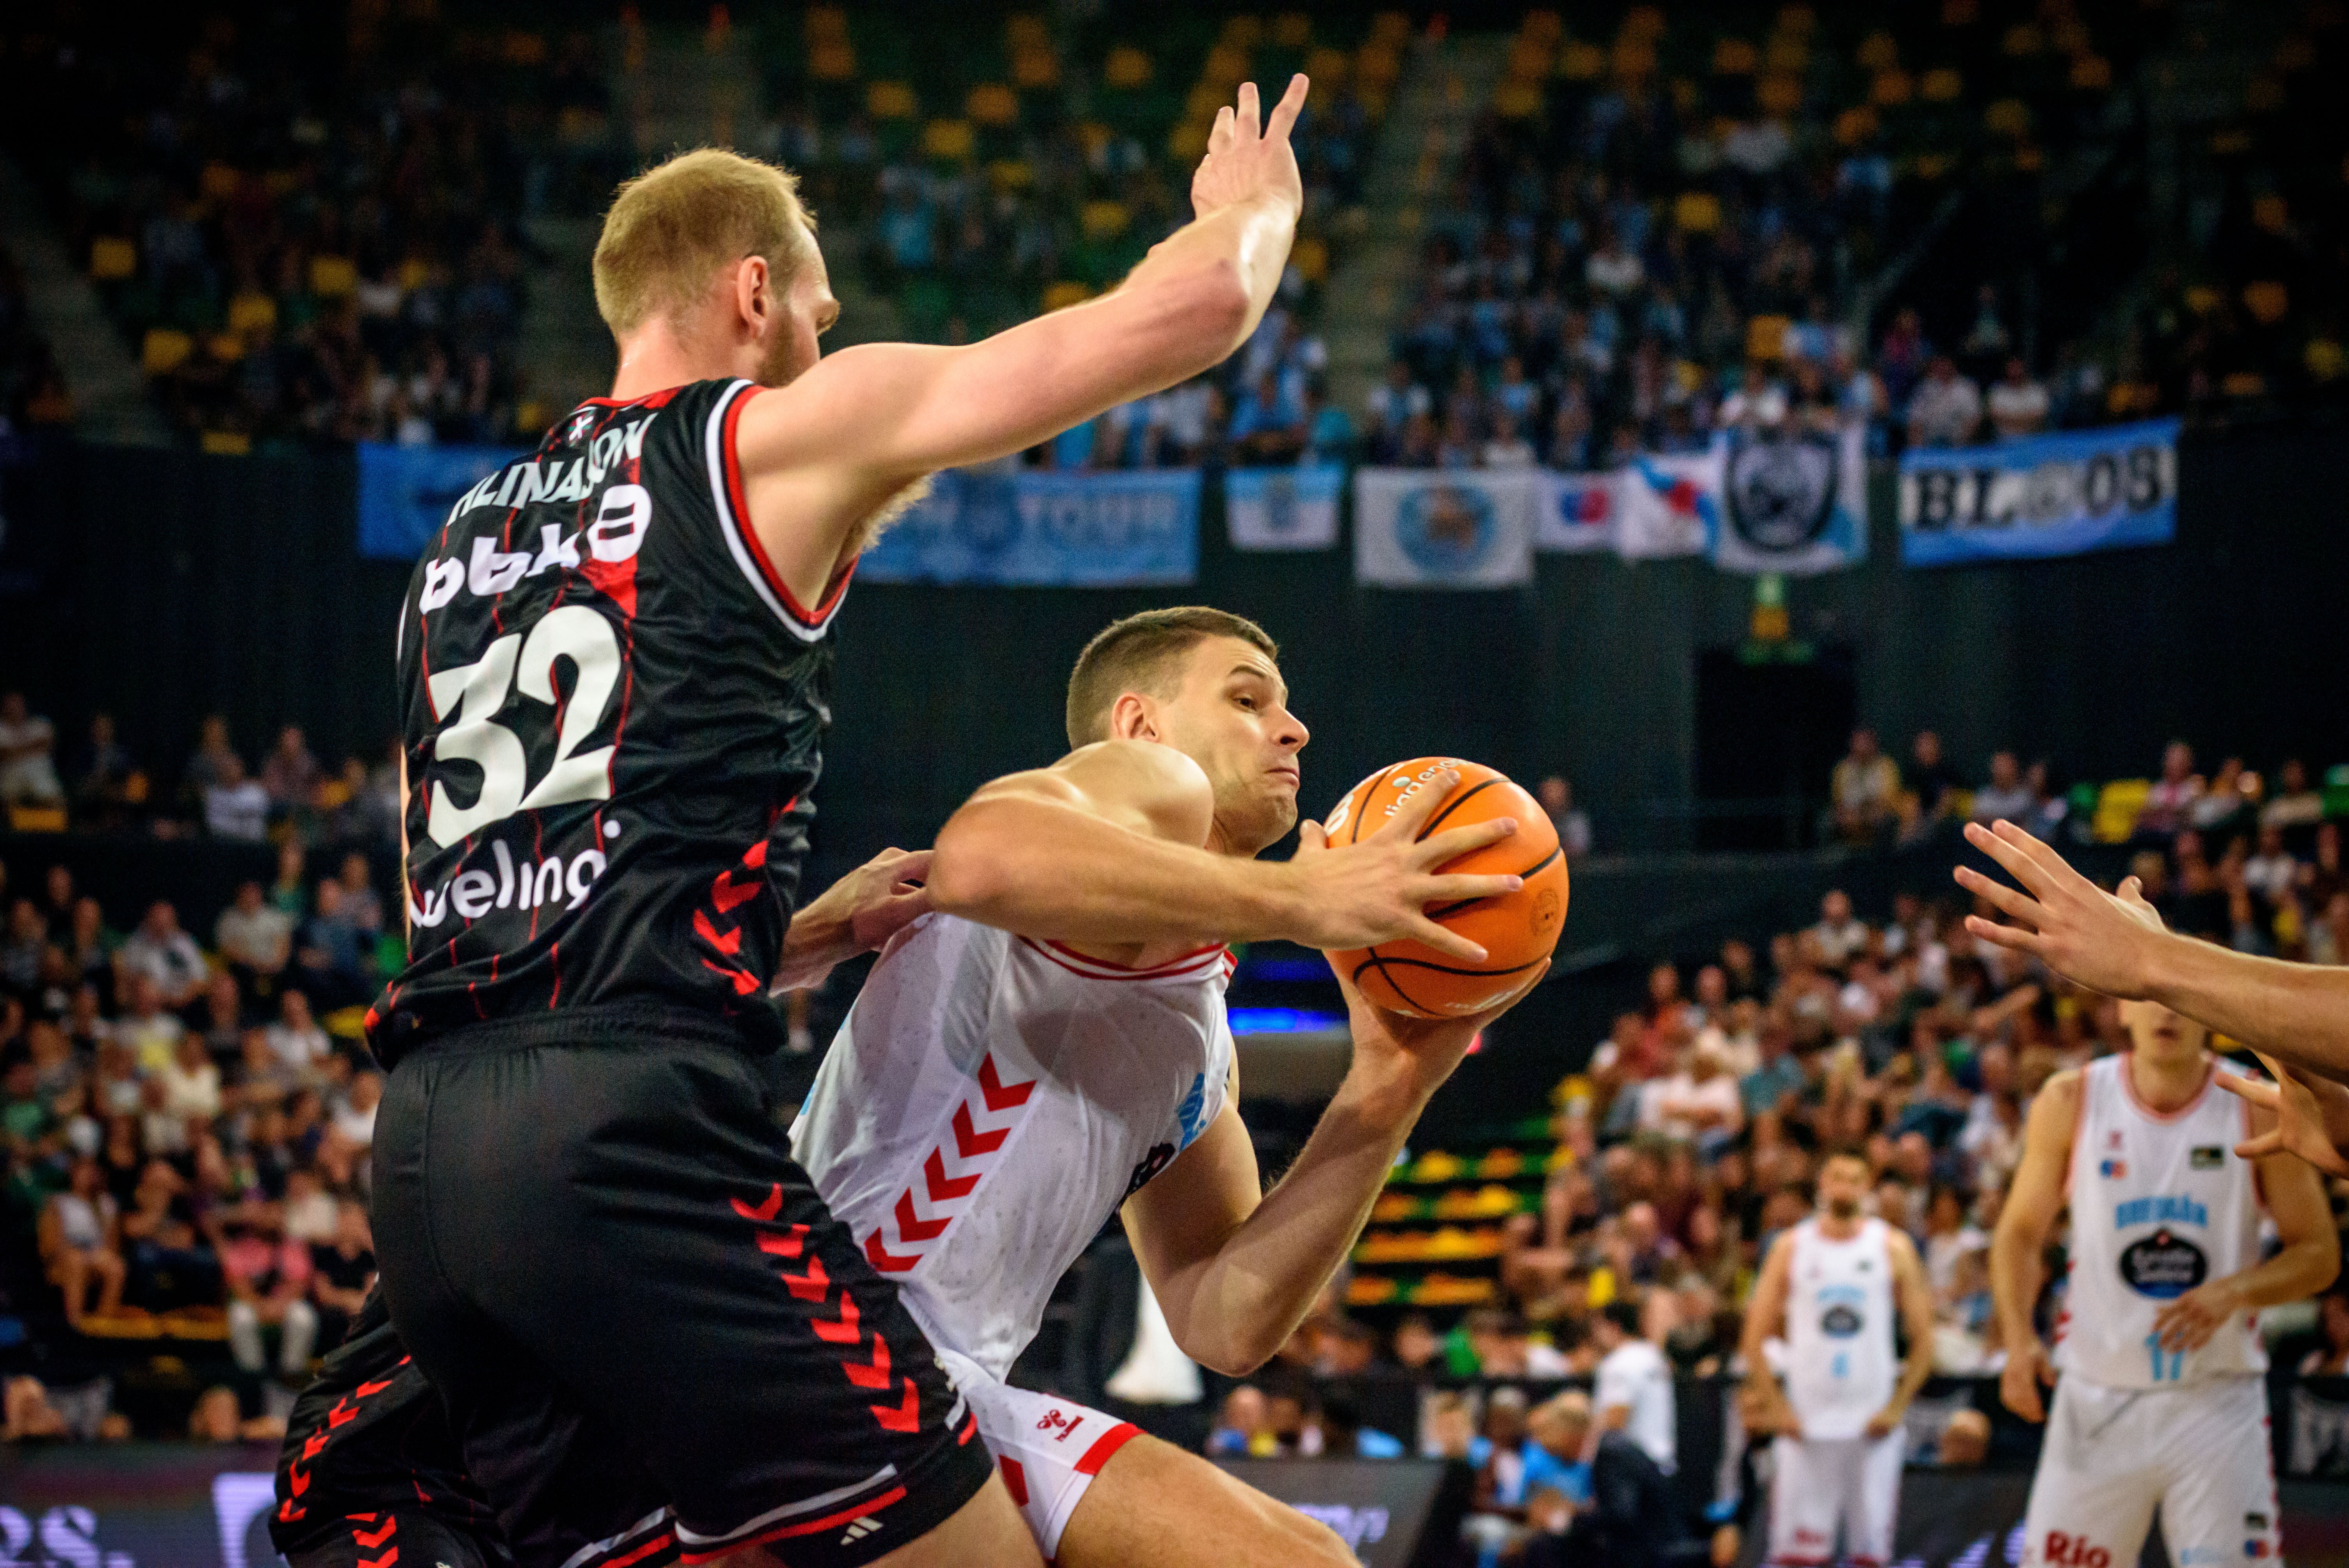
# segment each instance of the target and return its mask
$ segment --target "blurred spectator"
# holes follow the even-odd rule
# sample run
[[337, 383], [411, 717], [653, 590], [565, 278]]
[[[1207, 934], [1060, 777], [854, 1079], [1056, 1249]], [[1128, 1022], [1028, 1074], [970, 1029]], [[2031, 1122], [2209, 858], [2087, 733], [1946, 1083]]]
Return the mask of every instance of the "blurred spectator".
[[228, 726], [224, 716], [212, 713], [201, 722], [198, 743], [183, 765], [181, 775], [184, 801], [202, 812], [205, 792], [224, 781], [226, 763], [232, 758], [237, 758], [242, 775], [242, 760], [230, 743]]
[[316, 1023], [307, 995], [300, 989], [287, 988], [280, 994], [278, 1018], [264, 1031], [271, 1050], [281, 1065], [295, 1075], [298, 1081], [309, 1082], [332, 1048], [328, 1037]]
[[119, 1204], [105, 1188], [103, 1171], [95, 1159], [85, 1155], [73, 1161], [67, 1188], [49, 1196], [40, 1216], [38, 1245], [51, 1282], [62, 1292], [67, 1323], [78, 1329], [89, 1313], [109, 1318], [120, 1311], [128, 1273], [121, 1250]]
[[73, 802], [80, 827], [119, 830], [138, 821], [149, 806], [150, 782], [129, 749], [118, 738], [113, 717], [101, 711], [91, 717], [88, 745], [76, 777]]
[[1538, 799], [1557, 834], [1560, 846], [1570, 859], [1588, 852], [1591, 845], [1591, 829], [1588, 815], [1575, 805], [1571, 783], [1564, 776], [1553, 774], [1544, 778], [1538, 787]]
[[213, 837], [228, 841], [258, 843], [265, 841], [271, 800], [264, 785], [246, 777], [242, 760], [233, 753], [219, 759], [214, 781], [202, 790], [202, 816], [206, 830]]
[[2140, 836], [2168, 839], [2188, 825], [2189, 810], [2204, 791], [2205, 780], [2194, 771], [2194, 752], [2185, 741], [2172, 741], [2164, 750], [2160, 777], [2153, 783], [2137, 820], [2136, 830]]
[[0, 694], [0, 805], [62, 806], [66, 797], [54, 761], [55, 729], [48, 718], [30, 713], [24, 695], [17, 690]]
[[1910, 398], [1907, 418], [1909, 443], [1920, 447], [1956, 447], [1970, 444], [1982, 418], [1982, 398], [1974, 383], [1959, 373], [1954, 361], [1944, 355], [1932, 359], [1928, 373]]
[[1630, 1300], [1609, 1301], [1593, 1322], [1593, 1339], [1601, 1353], [1592, 1400], [1600, 1433], [1622, 1431], [1668, 1476], [1676, 1467], [1676, 1405], [1671, 1367], [1659, 1348], [1643, 1336], [1639, 1306]]
[[1850, 843], [1866, 843], [1874, 841], [1897, 820], [1900, 780], [1898, 767], [1879, 751], [1876, 732], [1864, 727], [1853, 732], [1848, 753], [1834, 769], [1830, 788], [1834, 818], [1838, 835]]
[[1915, 802], [1916, 830], [1928, 831], [1952, 814], [1956, 793], [1962, 786], [1956, 769], [1947, 762], [1939, 733], [1928, 728], [1915, 736], [1907, 782]]
[[1972, 820], [1987, 823], [2006, 820], [2027, 825], [2035, 805], [2034, 793], [2024, 780], [2013, 752], [2001, 751], [1992, 757], [1988, 782], [1974, 793], [1971, 814]]
[[2276, 789], [2259, 812], [2261, 824], [2287, 830], [2305, 828], [2321, 821], [2324, 813], [2323, 796], [2310, 786], [2307, 768], [2298, 758], [2285, 760], [2279, 769]]
[[1822, 961], [1837, 968], [1866, 948], [1870, 934], [1867, 926], [1857, 918], [1849, 894], [1838, 888], [1822, 895], [1820, 922], [1810, 930]]
[[117, 961], [125, 974], [145, 977], [155, 985], [160, 1006], [175, 1011], [191, 1003], [207, 983], [210, 974], [199, 946], [181, 927], [176, 910], [167, 900], [152, 903], [138, 928], [120, 946]]
[[2016, 356], [2007, 358], [2003, 375], [1992, 387], [1987, 397], [1988, 414], [1997, 438], [2011, 439], [2043, 432], [2048, 424], [2049, 397], [2045, 387], [2032, 378], [2023, 359]]
[[336, 1206], [336, 1223], [330, 1242], [310, 1242], [311, 1295], [318, 1315], [323, 1344], [338, 1345], [350, 1320], [357, 1315], [377, 1271], [366, 1207], [355, 1199], [346, 1199]]
[[267, 796], [272, 814], [283, 814], [309, 804], [321, 779], [319, 764], [307, 747], [304, 732], [299, 726], [288, 725], [282, 727], [276, 744], [264, 762], [261, 783]]
[[251, 990], [257, 980], [277, 976], [285, 968], [291, 955], [292, 921], [265, 902], [260, 882], [250, 879], [238, 886], [233, 903], [221, 913], [215, 926], [214, 939], [216, 950], [245, 988]]
[[319, 1326], [317, 1312], [306, 1297], [311, 1274], [310, 1250], [250, 1222], [231, 1222], [220, 1248], [219, 1264], [228, 1289], [227, 1317], [232, 1351], [239, 1367], [249, 1374], [261, 1374], [268, 1368], [263, 1329], [276, 1328], [279, 1339], [278, 1368], [290, 1379], [306, 1376]]

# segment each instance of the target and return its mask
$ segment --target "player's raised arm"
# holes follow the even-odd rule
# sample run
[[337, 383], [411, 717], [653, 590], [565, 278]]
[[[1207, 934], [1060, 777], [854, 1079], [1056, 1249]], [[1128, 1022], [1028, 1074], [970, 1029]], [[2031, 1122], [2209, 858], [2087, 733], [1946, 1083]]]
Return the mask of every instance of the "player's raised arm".
[[1953, 873], [1961, 885], [1988, 899], [2019, 923], [2005, 926], [1970, 915], [1967, 928], [1977, 936], [2032, 955], [2080, 985], [2125, 1000], [2152, 1000], [2284, 1062], [2349, 1081], [2349, 970], [2257, 957], [2166, 931], [2130, 878], [2116, 894], [2107, 894], [2070, 866], [2055, 851], [2012, 823], [2001, 821], [1994, 830], [1970, 823], [1968, 840], [2021, 882], [2020, 892], [1965, 866]]
[[778, 573], [805, 603], [814, 603], [835, 572], [843, 541], [910, 482], [943, 468], [990, 459], [1024, 449], [1110, 407], [1178, 383], [1223, 361], [1253, 332], [1282, 276], [1302, 203], [1301, 183], [1288, 134], [1304, 105], [1308, 83], [1300, 74], [1261, 124], [1255, 84], [1242, 85], [1237, 107], [1221, 109], [1192, 187], [1195, 220], [1159, 243], [1117, 290], [965, 346], [866, 344], [825, 358], [788, 387], [758, 397], [741, 417], [737, 442], [752, 521]]
[[2064, 1184], [2083, 1086], [2076, 1070], [2052, 1076], [2033, 1102], [2026, 1129], [2024, 1151], [1992, 1239], [1990, 1264], [1993, 1306], [2007, 1357], [2000, 1385], [2002, 1401], [2017, 1414], [2033, 1422], [2045, 1418], [2040, 1387], [2054, 1382], [2053, 1369], [2032, 1317], [2043, 1280], [2043, 1249], [2065, 1200]]

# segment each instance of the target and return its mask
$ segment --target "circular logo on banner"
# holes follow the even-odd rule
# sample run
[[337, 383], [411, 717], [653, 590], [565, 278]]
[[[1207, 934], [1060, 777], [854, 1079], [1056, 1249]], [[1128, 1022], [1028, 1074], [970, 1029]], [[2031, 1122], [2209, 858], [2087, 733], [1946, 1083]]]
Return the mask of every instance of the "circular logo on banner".
[[1472, 570], [1493, 545], [1498, 531], [1489, 500], [1476, 489], [1438, 483], [1407, 494], [1402, 499], [1397, 521], [1397, 541], [1406, 555], [1418, 566], [1433, 573], [1455, 574]]
[[1730, 524], [1742, 539], [1759, 551], [1782, 552], [1798, 550], [1820, 538], [1834, 511], [1838, 466], [1835, 446], [1831, 438], [1809, 434], [1795, 437], [1758, 439], [1739, 438], [1733, 443], [1724, 480]]
[[1838, 1338], [1850, 1337], [1858, 1334], [1864, 1326], [1864, 1320], [1860, 1314], [1847, 1305], [1833, 1305], [1822, 1315], [1820, 1321], [1821, 1331], [1827, 1336]]
[[2119, 1271], [2124, 1283], [2140, 1294], [2158, 1299], [2173, 1299], [2198, 1286], [2208, 1274], [2208, 1262], [2203, 1252], [2192, 1243], [2163, 1229], [2127, 1246], [2119, 1256]]

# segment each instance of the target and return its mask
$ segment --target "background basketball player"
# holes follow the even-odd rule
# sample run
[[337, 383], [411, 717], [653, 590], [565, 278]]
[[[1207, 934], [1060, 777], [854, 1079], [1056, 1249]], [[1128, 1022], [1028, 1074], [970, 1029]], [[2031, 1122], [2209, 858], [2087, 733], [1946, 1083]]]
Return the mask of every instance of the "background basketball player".
[[[1847, 1150], [1828, 1155], [1817, 1178], [1818, 1212], [1779, 1236], [1772, 1245], [1745, 1317], [1742, 1348], [1754, 1405], [1749, 1429], [1775, 1432], [1767, 1561], [1781, 1565], [1817, 1565], [1836, 1562], [1839, 1532], [1843, 1559], [1865, 1568], [1879, 1568], [1890, 1561], [1904, 1454], [1903, 1416], [1930, 1372], [1934, 1316], [1930, 1288], [1913, 1244], [1905, 1233], [1862, 1212], [1872, 1176], [1865, 1156]], [[1784, 1386], [1767, 1365], [1765, 1340], [1783, 1335], [1785, 1351]], [[1905, 1363], [1897, 1356], [1894, 1329], [1896, 1309], [1909, 1345]]]
[[[1210, 609], [1146, 612], [1111, 626], [1086, 648], [1071, 680], [1066, 720], [1074, 751], [1055, 766], [989, 783], [946, 828], [929, 870], [936, 912], [916, 921], [883, 953], [824, 1063], [792, 1142], [833, 1212], [853, 1228], [938, 1349], [1046, 1556], [1068, 1568], [1221, 1568], [1353, 1562], [1332, 1532], [1186, 1453], [1082, 1406], [1008, 1386], [1010, 1365], [1034, 1334], [1053, 1285], [1112, 1212], [1120, 1212], [1174, 1337], [1193, 1358], [1235, 1375], [1255, 1368], [1286, 1342], [1352, 1244], [1412, 1125], [1479, 1031], [1540, 976], [1475, 1017], [1420, 1022], [1371, 1007], [1342, 975], [1354, 1045], [1350, 1069], [1294, 1166], [1268, 1194], [1237, 1108], [1235, 1052], [1223, 1006], [1230, 958], [1218, 938], [1262, 919], [1240, 868], [1294, 824], [1305, 727], [1289, 712], [1272, 641], [1251, 623]], [[1444, 773], [1364, 842], [1411, 843], [1459, 780]], [[1432, 834], [1415, 852], [1432, 865], [1508, 836], [1506, 820]], [[1455, 878], [1451, 901], [1511, 891], [1516, 877]], [[1306, 823], [1299, 862], [1339, 855]]]
[[[2250, 1119], [2267, 1115], [2216, 1092], [2206, 1028], [2155, 1002], [2124, 1004], [2132, 1049], [2051, 1078], [2032, 1106], [2023, 1157], [1992, 1240], [1992, 1288], [2008, 1357], [2001, 1378], [2003, 1402], [2028, 1420], [2043, 1419], [2040, 1386], [2054, 1377], [2033, 1320], [2044, 1247], [2059, 1211], [2071, 1207], [2069, 1261], [2056, 1354], [2062, 1373], [2025, 1522], [2025, 1568], [2075, 1568], [2090, 1561], [2135, 1563], [2158, 1505], [2171, 1562], [2206, 1564], [2277, 1556], [2279, 1524], [2257, 1309], [2320, 1293], [2338, 1273], [2338, 1241], [2314, 1171], [2282, 1152], [2247, 1161], [2234, 1151]], [[2259, 1228], [2262, 1200], [2279, 1234], [2281, 1248], [2262, 1263]]]

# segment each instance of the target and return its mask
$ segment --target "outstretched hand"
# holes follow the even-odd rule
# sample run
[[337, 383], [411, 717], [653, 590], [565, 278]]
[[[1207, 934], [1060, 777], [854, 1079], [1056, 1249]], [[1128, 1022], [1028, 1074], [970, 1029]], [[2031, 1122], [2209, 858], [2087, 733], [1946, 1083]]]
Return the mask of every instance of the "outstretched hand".
[[781, 956], [770, 987], [775, 993], [820, 985], [833, 966], [859, 954], [877, 950], [932, 906], [926, 882], [933, 853], [928, 850], [908, 851], [888, 849], [842, 878], [796, 913], [785, 936]]
[[1240, 85], [1237, 104], [1218, 109], [1206, 154], [1194, 175], [1192, 197], [1196, 216], [1202, 220], [1226, 207], [1268, 198], [1286, 201], [1292, 214], [1302, 210], [1301, 177], [1290, 140], [1290, 131], [1302, 110], [1309, 84], [1302, 73], [1293, 76], [1284, 95], [1259, 128], [1259, 93], [1254, 82]]
[[2349, 1143], [2349, 1086], [2283, 1065], [2263, 1053], [2255, 1053], [2274, 1080], [2270, 1082], [2242, 1077], [2222, 1067], [2213, 1075], [2218, 1085], [2274, 1118], [2272, 1125], [2237, 1144], [2235, 1153], [2248, 1161], [2280, 1153], [2296, 1155], [2327, 1176], [2349, 1177], [2349, 1159], [2342, 1151]]
[[1440, 874], [1439, 867], [1514, 834], [1516, 820], [1502, 818], [1418, 837], [1461, 781], [1458, 772], [1446, 769], [1427, 779], [1427, 787], [1406, 798], [1382, 827], [1354, 843], [1333, 849], [1319, 822], [1302, 822], [1299, 852], [1288, 865], [1299, 882], [1298, 942], [1321, 950], [1353, 949], [1407, 937], [1470, 965], [1485, 962], [1485, 949], [1425, 915], [1431, 905], [1463, 903], [1517, 892], [1524, 883], [1516, 874]]
[[1992, 858], [2023, 885], [2020, 892], [1964, 865], [1954, 870], [1956, 882], [2020, 923], [2002, 925], [1979, 916], [1968, 916], [1965, 928], [1978, 937], [2037, 958], [2065, 978], [2094, 991], [2123, 1000], [2142, 999], [2149, 994], [2164, 944], [2171, 940], [2134, 876], [2124, 881], [2116, 893], [2106, 893], [2071, 867], [2056, 851], [2012, 822], [2001, 820], [1992, 828], [1971, 822], [1963, 830], [1970, 843]]

